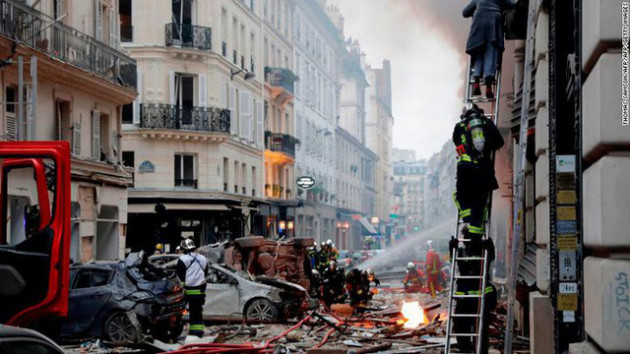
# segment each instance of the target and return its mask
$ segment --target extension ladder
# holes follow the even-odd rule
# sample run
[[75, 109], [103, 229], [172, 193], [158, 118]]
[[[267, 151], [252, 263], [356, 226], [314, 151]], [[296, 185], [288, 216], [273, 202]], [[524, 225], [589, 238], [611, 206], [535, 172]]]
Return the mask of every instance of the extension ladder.
[[[483, 341], [482, 337], [488, 333], [483, 333], [483, 327], [485, 304], [485, 292], [488, 276], [487, 272], [488, 254], [487, 250], [483, 247], [481, 256], [459, 256], [460, 247], [456, 247], [451, 256], [451, 278], [450, 282], [448, 314], [446, 333], [445, 353], [451, 353], [452, 337], [468, 337], [472, 338], [476, 348], [475, 353], [481, 353]], [[468, 64], [468, 72], [465, 96], [465, 101], [467, 108], [471, 108], [473, 104], [477, 104], [482, 109], [484, 105], [491, 107], [487, 112], [484, 108], [485, 116], [496, 124], [496, 118], [498, 114], [501, 85], [501, 60], [499, 59], [495, 75], [495, 81], [493, 85], [494, 98], [489, 99], [484, 96], [478, 97], [472, 96], [473, 73], [471, 60]], [[454, 313], [454, 299], [464, 299], [467, 298], [478, 298], [477, 313], [471, 314]], [[454, 333], [452, 318], [474, 318], [476, 331], [469, 333]], [[479, 280], [478, 294], [458, 294], [456, 290], [457, 280]], [[478, 275], [459, 275], [458, 261], [480, 261], [481, 268]], [[470, 241], [459, 236], [461, 232], [461, 227], [463, 223], [458, 214], [455, 233], [459, 245]], [[488, 197], [488, 212], [485, 219], [485, 231], [483, 239], [487, 238], [491, 207], [492, 193]], [[494, 155], [490, 157], [494, 160]]]

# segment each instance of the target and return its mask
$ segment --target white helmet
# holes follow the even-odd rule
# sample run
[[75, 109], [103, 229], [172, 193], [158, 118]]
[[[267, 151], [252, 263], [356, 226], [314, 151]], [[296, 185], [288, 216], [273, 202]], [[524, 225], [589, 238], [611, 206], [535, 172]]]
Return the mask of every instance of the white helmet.
[[329, 246], [333, 246], [333, 244], [332, 240], [328, 239], [326, 242], [327, 245]]
[[332, 268], [336, 268], [337, 264], [335, 261], [330, 261], [329, 266]]
[[407, 265], [407, 269], [412, 270], [410, 269], [415, 269], [415, 264], [413, 262], [409, 262]]
[[182, 240], [180, 244], [181, 248], [188, 251], [195, 249], [196, 247], [193, 240], [189, 238], [185, 238], [187, 239]]
[[432, 242], [432, 240], [428, 240], [426, 243], [427, 248], [429, 249], [433, 249]]

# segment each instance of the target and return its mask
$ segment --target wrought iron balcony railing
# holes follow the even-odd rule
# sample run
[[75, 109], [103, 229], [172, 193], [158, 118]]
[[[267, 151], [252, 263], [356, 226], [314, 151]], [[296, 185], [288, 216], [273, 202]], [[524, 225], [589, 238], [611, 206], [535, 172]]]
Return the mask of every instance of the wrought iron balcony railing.
[[226, 109], [222, 109], [209, 107], [190, 107], [167, 104], [141, 104], [141, 127], [155, 129], [169, 129], [189, 131], [214, 132], [230, 134], [230, 111]]
[[73, 28], [58, 22], [47, 15], [36, 10], [15, 0], [0, 0], [0, 35], [4, 36], [17, 41], [21, 44], [45, 53], [50, 56], [73, 66], [90, 72], [113, 83], [136, 90], [136, 61], [113, 48], [96, 39]]
[[284, 153], [292, 157], [295, 157], [295, 146], [298, 140], [292, 136], [288, 134], [276, 133], [272, 133], [268, 131], [265, 134], [265, 148], [272, 151]]
[[194, 48], [200, 50], [211, 50], [211, 28], [186, 24], [170, 23], [165, 25], [166, 42], [166, 46], [179, 46], [183, 48]]

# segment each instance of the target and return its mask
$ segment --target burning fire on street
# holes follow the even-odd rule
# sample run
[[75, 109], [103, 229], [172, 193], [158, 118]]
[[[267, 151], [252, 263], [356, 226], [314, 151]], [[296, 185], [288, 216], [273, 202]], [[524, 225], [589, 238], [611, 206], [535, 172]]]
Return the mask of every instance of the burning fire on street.
[[404, 302], [402, 306], [401, 312], [404, 318], [404, 328], [411, 329], [418, 328], [420, 325], [429, 323], [428, 319], [425, 314], [423, 309], [420, 305], [416, 300], [415, 302]]

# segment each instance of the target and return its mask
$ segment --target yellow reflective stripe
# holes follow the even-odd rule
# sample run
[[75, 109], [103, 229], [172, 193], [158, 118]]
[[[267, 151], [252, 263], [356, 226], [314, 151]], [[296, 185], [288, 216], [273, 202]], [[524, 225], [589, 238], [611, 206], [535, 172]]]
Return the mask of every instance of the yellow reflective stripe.
[[465, 210], [460, 210], [459, 215], [461, 216], [459, 217], [464, 217], [472, 215], [471, 214], [471, 209], [463, 209]]
[[456, 290], [455, 295], [466, 295], [465, 292], [461, 292], [457, 291]]
[[198, 289], [192, 289], [188, 290], [189, 289], [185, 290], [185, 295], [203, 295], [202, 291]]
[[484, 227], [477, 227], [469, 225], [468, 229], [471, 234], [483, 234], [484, 232]]
[[462, 162], [460, 161], [475, 163], [476, 165], [477, 161], [472, 159], [468, 154], [461, 154], [463, 155], [457, 157], [458, 161]]
[[203, 324], [191, 324], [189, 327], [189, 331], [204, 331], [205, 328]]
[[[485, 288], [485, 294], [487, 294], [493, 292], [493, 288], [490, 286], [489, 286]], [[479, 295], [480, 293], [480, 291], [468, 291], [468, 294], [473, 295]]]

